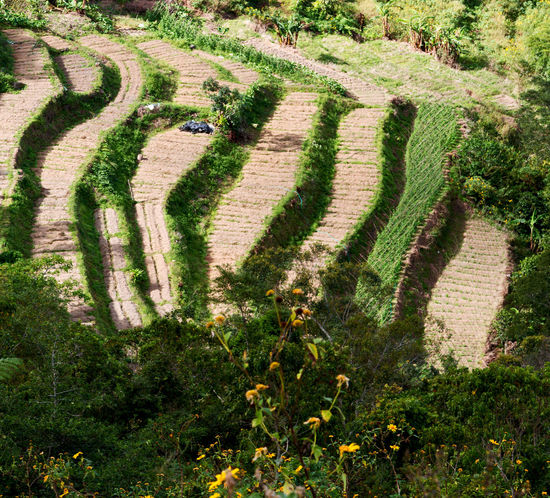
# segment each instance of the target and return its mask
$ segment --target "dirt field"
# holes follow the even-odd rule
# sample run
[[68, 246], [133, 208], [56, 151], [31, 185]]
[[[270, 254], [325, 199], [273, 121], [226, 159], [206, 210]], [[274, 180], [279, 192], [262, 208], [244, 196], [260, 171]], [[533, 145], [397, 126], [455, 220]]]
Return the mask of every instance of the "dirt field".
[[124, 271], [126, 265], [122, 240], [119, 236], [119, 221], [116, 211], [111, 208], [100, 209], [95, 212], [96, 228], [101, 236], [99, 241], [104, 271], [104, 275], [107, 291], [111, 301], [109, 306], [112, 319], [117, 329], [126, 329], [141, 326], [142, 322], [140, 314], [134, 302], [127, 275]]
[[60, 88], [55, 86], [50, 79], [50, 73], [44, 67], [49, 61], [46, 51], [29, 32], [19, 29], [7, 29], [3, 32], [13, 44], [14, 66], [14, 74], [18, 81], [26, 86], [19, 92], [0, 95], [0, 157], [0, 204], [5, 204], [9, 202], [13, 188], [16, 182], [17, 175], [13, 168], [21, 133], [32, 117], [46, 102], [59, 92]]
[[223, 197], [212, 225], [207, 258], [210, 269], [210, 277], [215, 278], [217, 274], [216, 266], [227, 265], [234, 268], [250, 250], [255, 240], [263, 232], [265, 220], [285, 195], [294, 188], [297, 169], [303, 144], [312, 123], [312, 119], [317, 109], [315, 102], [316, 94], [295, 92], [287, 95], [263, 130], [256, 146], [252, 151], [248, 163], [244, 166], [241, 179], [235, 187]]
[[132, 190], [136, 205], [137, 219], [141, 234], [150, 284], [149, 293], [159, 313], [164, 314], [173, 309], [173, 296], [170, 283], [170, 240], [164, 216], [164, 208], [166, 197], [179, 179], [204, 152], [211, 140], [213, 135], [195, 134], [180, 131], [176, 128], [156, 135], [150, 139], [142, 153], [143, 157], [136, 174], [132, 181]]
[[434, 289], [427, 309], [428, 313], [426, 328], [427, 341], [440, 346], [442, 354], [452, 352], [460, 365], [474, 368], [483, 366], [489, 328], [501, 304], [506, 291], [510, 264], [506, 234], [482, 219], [473, 218], [467, 221], [462, 245], [458, 253], [445, 268]]
[[[123, 46], [99, 36], [92, 35], [81, 39], [82, 44], [112, 59], [119, 68], [121, 75], [121, 88], [114, 101], [107, 106], [98, 116], [69, 130], [42, 153], [38, 159], [37, 172], [41, 183], [43, 196], [38, 203], [34, 228], [32, 235], [35, 257], [50, 254], [59, 254], [73, 263], [72, 269], [58, 276], [61, 281], [71, 279], [82, 284], [83, 280], [76, 264], [78, 248], [73, 231], [72, 213], [70, 207], [71, 187], [82, 173], [94, 150], [99, 146], [102, 134], [127, 115], [139, 97], [142, 81], [139, 65], [134, 54]], [[75, 299], [69, 306], [71, 314], [75, 319], [90, 321], [88, 308], [81, 299]]]

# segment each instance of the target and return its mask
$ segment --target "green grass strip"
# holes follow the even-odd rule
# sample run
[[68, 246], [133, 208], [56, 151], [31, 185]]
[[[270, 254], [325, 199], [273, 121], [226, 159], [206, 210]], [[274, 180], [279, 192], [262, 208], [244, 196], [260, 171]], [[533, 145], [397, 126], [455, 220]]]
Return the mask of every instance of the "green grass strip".
[[[455, 109], [443, 104], [423, 104], [419, 107], [414, 128], [406, 151], [406, 181], [404, 190], [399, 203], [385, 227], [379, 235], [367, 261], [369, 265], [380, 277], [383, 285], [394, 289], [399, 280], [404, 257], [409, 249], [418, 230], [429, 214], [431, 210], [446, 188], [446, 183], [444, 171], [445, 153], [450, 151], [457, 141], [459, 134]], [[392, 298], [387, 298], [381, 307], [375, 310], [366, 310], [383, 323], [388, 321], [392, 314]], [[369, 298], [368, 293], [360, 280], [357, 291], [357, 296], [360, 301]]]
[[13, 74], [14, 62], [12, 46], [8, 43], [8, 39], [2, 31], [0, 31], [0, 93], [9, 92], [13, 91], [16, 83], [16, 79]]

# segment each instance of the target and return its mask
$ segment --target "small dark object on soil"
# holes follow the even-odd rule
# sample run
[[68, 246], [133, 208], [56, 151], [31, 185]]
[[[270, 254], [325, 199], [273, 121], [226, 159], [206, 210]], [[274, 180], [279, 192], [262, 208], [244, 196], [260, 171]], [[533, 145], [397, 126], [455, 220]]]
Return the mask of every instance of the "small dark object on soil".
[[186, 122], [183, 126], [179, 127], [179, 131], [188, 131], [194, 134], [199, 133], [203, 133], [212, 134], [214, 131], [214, 127], [203, 121], [199, 122], [193, 121], [195, 120], [191, 120]]

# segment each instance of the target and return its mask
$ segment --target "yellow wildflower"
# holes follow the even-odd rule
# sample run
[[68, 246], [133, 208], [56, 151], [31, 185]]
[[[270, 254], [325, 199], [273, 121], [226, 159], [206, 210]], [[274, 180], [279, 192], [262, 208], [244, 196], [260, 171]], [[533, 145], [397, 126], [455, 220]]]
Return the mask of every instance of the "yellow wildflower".
[[268, 297], [275, 294], [275, 291], [272, 289], [268, 290], [266, 293], [266, 297]]
[[272, 361], [269, 367], [269, 370], [272, 371], [276, 370], [278, 367], [279, 369], [280, 363], [275, 361], [273, 363]]
[[337, 387], [341, 387], [345, 382], [347, 388], [349, 385], [349, 378], [342, 374], [338, 374], [336, 378], [338, 382], [338, 383]]
[[297, 474], [304, 468], [302, 467], [304, 466], [300, 465], [295, 469], [294, 473]]
[[299, 319], [295, 319], [292, 323], [292, 326], [296, 328], [300, 327], [302, 326], [304, 322], [303, 321]]
[[207, 456], [204, 454], [200, 455], [196, 460], [198, 461], [201, 460]]
[[253, 390], [248, 390], [245, 395], [246, 399], [252, 404], [253, 403], [255, 399], [259, 397], [259, 393], [257, 389], [251, 389]]
[[265, 390], [269, 388], [269, 386], [268, 385], [260, 384], [256, 384], [256, 390], [259, 391]]
[[395, 451], [397, 451], [401, 448], [397, 445], [390, 445], [390, 448]]
[[84, 453], [80, 451], [78, 452], [77, 453], [73, 455], [73, 459], [77, 459], [79, 456], [83, 454]]
[[268, 450], [267, 447], [263, 447], [259, 448], [256, 448], [254, 458], [252, 459], [253, 463], [255, 461], [263, 455], [266, 455]]
[[211, 495], [210, 496], [209, 498], [221, 498], [221, 494], [217, 492]]
[[214, 322], [212, 321], [210, 321], [206, 323], [206, 328], [208, 329], [214, 326]]
[[303, 295], [304, 293], [302, 289], [298, 288], [294, 289], [293, 288], [292, 294], [297, 295]]
[[49, 475], [45, 475], [44, 478], [43, 482], [45, 483], [49, 479]]
[[341, 445], [339, 446], [340, 458], [342, 458], [343, 454], [346, 453], [353, 453], [360, 449], [359, 445], [355, 443], [353, 443], [349, 445]]
[[517, 465], [521, 465], [522, 461], [519, 459], [517, 459], [516, 462]]
[[316, 429], [320, 427], [321, 423], [321, 420], [317, 417], [310, 417], [305, 423], [304, 421], [304, 425], [310, 425], [310, 428], [313, 428], [312, 427]]
[[303, 312], [302, 310], [303, 315], [308, 317], [312, 316], [312, 312], [308, 309], [303, 309]]
[[209, 489], [208, 489], [210, 492], [214, 490], [219, 486], [223, 484], [226, 478], [226, 476], [225, 471], [218, 474], [216, 476], [216, 480], [211, 482], [209, 482]]
[[68, 494], [69, 492], [67, 488], [64, 488], [64, 490], [62, 494], [58, 496], [61, 498], [62, 498]]
[[225, 322], [225, 317], [221, 315], [219, 315], [215, 317], [216, 324], [217, 323], [221, 325]]
[[493, 439], [490, 439], [489, 442], [494, 445], [496, 446], [500, 446], [498, 445], [500, 444]]
[[387, 427], [388, 431], [389, 429], [390, 431], [395, 433], [397, 430], [398, 429], [396, 425], [394, 424], [388, 424]]

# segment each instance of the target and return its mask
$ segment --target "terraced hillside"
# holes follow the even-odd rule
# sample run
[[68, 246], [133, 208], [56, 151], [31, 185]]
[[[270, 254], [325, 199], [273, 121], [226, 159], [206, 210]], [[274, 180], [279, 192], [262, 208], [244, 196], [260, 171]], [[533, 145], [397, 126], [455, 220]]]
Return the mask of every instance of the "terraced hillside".
[[[39, 154], [36, 171], [42, 189], [32, 232], [32, 256], [59, 255], [72, 264], [72, 268], [57, 275], [59, 282], [73, 281], [82, 293], [68, 304], [73, 319], [93, 324], [95, 301], [87, 292], [91, 284], [103, 286], [107, 301], [101, 305], [118, 330], [141, 326], [178, 308], [183, 298], [180, 252], [194, 250], [173, 222], [178, 213], [166, 213], [168, 196], [183, 182], [188, 189], [196, 177], [201, 183], [196, 197], [185, 195], [190, 220], [203, 230], [201, 263], [210, 283], [219, 275], [218, 267], [238, 268], [272, 227], [275, 214], [285, 217], [289, 196], [296, 191], [306, 149], [316, 147], [314, 131], [319, 125], [321, 94], [331, 87], [318, 81], [285, 80], [284, 98], [271, 96], [274, 112], [260, 124], [251, 122], [239, 140], [221, 136], [225, 116], [210, 110], [211, 102], [201, 87], [209, 77], [245, 92], [257, 81], [269, 81], [269, 76], [233, 59], [230, 53], [223, 56], [196, 49], [190, 52], [162, 39], [123, 43], [95, 34], [73, 42], [49, 34], [42, 39], [51, 47], [54, 61], [69, 93], [87, 95], [96, 90], [101, 70], [88, 56], [90, 52], [107, 59], [120, 71], [120, 88], [116, 97], [95, 116], [67, 130]], [[322, 244], [335, 254], [353, 237], [361, 237], [361, 225], [371, 213], [387, 171], [382, 170], [380, 144], [381, 118], [388, 115], [389, 94], [365, 80], [256, 39], [248, 44], [260, 51], [282, 58], [341, 84], [349, 94], [345, 97], [334, 93], [331, 98], [348, 112], [333, 135], [339, 139], [330, 158], [332, 175], [327, 201], [315, 221], [307, 218], [302, 250]], [[390, 208], [377, 222], [378, 233], [370, 234], [369, 250], [360, 255], [379, 276], [384, 287], [394, 291], [403, 272], [407, 254], [438, 200], [447, 192], [446, 155], [457, 143], [457, 112], [451, 105], [420, 103], [405, 157], [393, 159], [406, 165], [403, 189], [384, 201]], [[433, 290], [428, 310], [428, 337], [441, 340], [440, 325], [450, 334], [441, 345], [442, 352], [455, 351], [461, 363], [471, 367], [482, 366], [487, 332], [505, 294], [508, 271], [507, 237], [480, 218], [469, 220], [461, 249], [445, 269]], [[31, 115], [57, 94], [57, 87], [44, 67], [50, 60], [47, 53], [23, 30], [5, 30], [15, 43], [16, 77], [26, 85], [21, 92], [0, 97], [0, 118], [18, 109], [8, 132], [2, 131], [2, 158], [7, 172], [17, 150], [17, 136]], [[144, 66], [151, 70], [158, 61], [176, 71], [177, 87], [172, 103], [162, 102], [143, 125], [144, 108], [134, 112], [146, 99]], [[86, 174], [110, 130], [131, 127], [136, 145], [120, 170], [114, 155], [109, 160], [111, 175]], [[78, 182], [85, 183], [96, 203], [93, 208], [95, 231], [84, 245], [77, 235], [74, 190]], [[360, 281], [357, 287], [357, 302], [367, 307], [366, 312], [384, 324], [392, 319], [392, 296], [374, 306], [370, 290]], [[197, 115], [222, 124], [213, 136], [181, 132], [176, 125]], [[80, 271], [82, 255], [96, 244], [98, 277]], [[212, 161], [235, 161], [218, 176], [208, 176]], [[106, 194], [105, 185], [116, 180], [119, 172], [126, 193]], [[223, 142], [228, 155], [235, 154], [238, 160], [211, 150]], [[255, 98], [247, 93], [245, 103]], [[0, 184], [6, 193], [8, 183]]]
[[0, 204], [5, 205], [9, 203], [13, 189], [17, 180], [17, 172], [14, 168], [14, 163], [21, 135], [33, 116], [38, 115], [44, 107], [60, 90], [60, 85], [55, 79], [52, 72], [45, 66], [51, 62], [43, 45], [30, 33], [20, 29], [5, 29], [4, 33], [12, 44], [14, 61], [14, 76], [24, 87], [19, 93], [2, 94], [0, 98], [0, 120], [2, 124], [0, 128]]
[[[78, 269], [78, 244], [73, 229], [73, 214], [70, 200], [72, 187], [84, 170], [98, 146], [103, 132], [113, 126], [127, 115], [139, 97], [142, 83], [140, 69], [135, 54], [121, 45], [98, 36], [92, 35], [79, 40], [81, 44], [111, 59], [119, 68], [121, 75], [121, 83], [120, 90], [114, 101], [110, 104], [96, 117], [66, 132], [39, 156], [37, 171], [42, 189], [42, 197], [38, 203], [32, 236], [34, 257], [56, 254], [73, 263], [70, 270], [61, 272], [58, 276], [59, 281], [74, 280], [84, 287], [84, 280]], [[92, 309], [80, 298], [76, 298], [68, 305], [73, 318], [89, 322]]]

